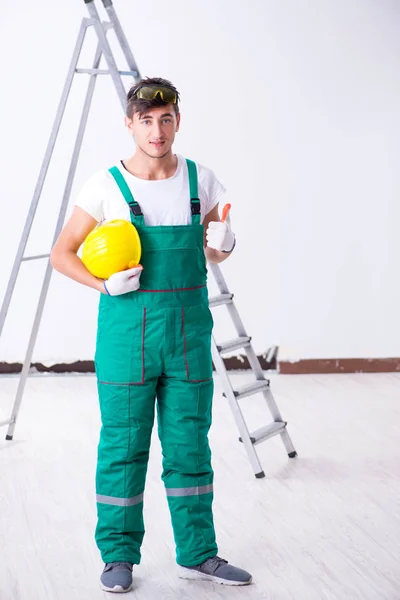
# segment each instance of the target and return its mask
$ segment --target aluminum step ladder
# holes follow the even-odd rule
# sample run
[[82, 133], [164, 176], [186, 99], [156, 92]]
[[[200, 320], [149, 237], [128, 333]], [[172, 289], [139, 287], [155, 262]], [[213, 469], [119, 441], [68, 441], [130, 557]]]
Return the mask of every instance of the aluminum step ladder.
[[[233, 300], [234, 296], [229, 290], [220, 268], [217, 264], [210, 264], [209, 267], [216, 281], [220, 294], [209, 298], [210, 309], [223, 305], [227, 308], [237, 333], [237, 338], [221, 343], [216, 342], [214, 334], [212, 336], [212, 351], [214, 366], [220, 378], [223, 389], [223, 396], [227, 399], [233, 414], [240, 435], [239, 441], [243, 443], [256, 478], [264, 478], [265, 474], [255, 449], [256, 445], [279, 434], [290, 459], [298, 456], [287, 430], [287, 422], [283, 420], [270, 388], [270, 382], [265, 377], [259, 361], [251, 343], [251, 338], [246, 331]], [[263, 394], [273, 420], [272, 422], [252, 432], [249, 431], [240, 406], [241, 400], [257, 394]], [[245, 352], [255, 379], [250, 383], [236, 389], [232, 385], [223, 359], [224, 355], [242, 348]]]

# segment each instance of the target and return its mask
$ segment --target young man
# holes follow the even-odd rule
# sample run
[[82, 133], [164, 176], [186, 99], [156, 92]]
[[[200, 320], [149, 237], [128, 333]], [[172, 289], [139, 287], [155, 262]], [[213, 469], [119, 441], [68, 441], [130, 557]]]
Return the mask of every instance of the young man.
[[[143, 499], [155, 403], [157, 397], [158, 428], [163, 454], [163, 477], [172, 521], [180, 578], [203, 579], [230, 585], [243, 585], [251, 583], [251, 575], [218, 557], [212, 514], [213, 473], [208, 442], [213, 392], [211, 345], [212, 318], [208, 305], [206, 259], [216, 264], [225, 260], [234, 248], [235, 238], [228, 223], [220, 221], [218, 207], [224, 189], [210, 170], [174, 154], [171, 149], [180, 124], [179, 93], [169, 81], [159, 78], [147, 78], [133, 86], [128, 93], [125, 123], [136, 142], [136, 153], [109, 170], [96, 173], [84, 186], [79, 194], [71, 217], [54, 246], [51, 256], [52, 267], [73, 279], [101, 292], [95, 361], [102, 421], [96, 478], [98, 523], [96, 529], [96, 541], [105, 565], [100, 584], [105, 591], [126, 592], [132, 587], [132, 565], [140, 563], [140, 550], [144, 534]], [[90, 274], [76, 254], [88, 234], [101, 222], [124, 218], [132, 222], [138, 230], [142, 246], [141, 266], [114, 274], [105, 282]]]

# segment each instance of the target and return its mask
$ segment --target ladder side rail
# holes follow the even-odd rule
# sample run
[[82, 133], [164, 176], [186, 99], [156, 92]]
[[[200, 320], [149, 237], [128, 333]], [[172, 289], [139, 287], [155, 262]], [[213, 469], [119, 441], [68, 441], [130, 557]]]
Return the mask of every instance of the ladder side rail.
[[78, 63], [89, 23], [89, 19], [83, 19], [81, 25], [71, 60], [66, 79], [57, 110], [54, 122], [45, 152], [37, 182], [21, 238], [18, 248], [2, 305], [0, 313], [0, 337], [2, 332], [18, 276], [20, 267], [26, 247], [40, 197], [46, 178], [49, 166], [62, 121], [66, 105], [72, 85], [76, 67]]
[[[233, 300], [226, 305], [236, 330], [238, 337], [249, 337]], [[230, 294], [226, 281], [218, 264], [210, 264], [210, 268], [216, 281], [221, 294]], [[263, 379], [264, 375], [258, 360], [256, 356], [253, 361], [253, 355], [251, 356], [252, 362], [252, 369], [256, 374], [258, 379]]]
[[257, 379], [262, 380], [260, 379], [265, 379], [265, 376], [259, 360], [252, 345], [247, 348], [245, 348], [245, 352], [251, 368], [255, 374]]
[[293, 458], [297, 457], [297, 451], [296, 451], [292, 441], [286, 427], [285, 428], [280, 434], [281, 439], [283, 443], [289, 457], [289, 458]]
[[263, 390], [263, 394], [269, 409], [273, 418], [275, 422], [283, 421], [283, 419], [275, 400], [272, 393], [270, 389]]
[[135, 60], [131, 49], [129, 43], [123, 30], [113, 5], [112, 0], [102, 0], [104, 7], [105, 8], [118, 40], [130, 70], [137, 73], [134, 76], [135, 83], [141, 79], [141, 74], [137, 64]]
[[[11, 440], [13, 437], [16, 423], [30, 367], [47, 295], [52, 273], [52, 267], [49, 260], [47, 265], [29, 341], [19, 382], [12, 410], [9, 427], [6, 436], [6, 440]], [[65, 218], [70, 196], [73, 181], [87, 123], [97, 77], [96, 74], [92, 74], [89, 79], [87, 90], [72, 156], [65, 187], [59, 214], [54, 234], [53, 246], [61, 231]], [[100, 63], [102, 52], [101, 44], [99, 43], [96, 50], [94, 61], [94, 68], [97, 68]]]
[[223, 360], [218, 351], [214, 337], [212, 335], [212, 352], [214, 364], [221, 381], [221, 384], [231, 409], [238, 429], [247, 453], [250, 462], [256, 477], [260, 478], [264, 476], [261, 464], [250, 438], [250, 434], [236, 398], [224, 364]]
[[[238, 334], [238, 337], [249, 337], [235, 304], [233, 301], [226, 305], [233, 323]], [[249, 361], [250, 366], [255, 375], [257, 380], [265, 379], [264, 373], [259, 361], [251, 344], [248, 348], [245, 348], [246, 355]], [[221, 293], [230, 293], [224, 277], [223, 276], [220, 267], [216, 264], [211, 265], [211, 270], [216, 280]]]
[[105, 29], [100, 19], [99, 14], [93, 0], [84, 1], [86, 4], [102, 49], [102, 52], [106, 61], [111, 77], [117, 92], [118, 97], [121, 103], [125, 115], [126, 108], [126, 91], [107, 37]]
[[217, 284], [221, 294], [226, 293], [230, 293], [226, 282], [219, 265], [215, 263], [208, 263], [208, 266], [211, 271], [212, 272]]

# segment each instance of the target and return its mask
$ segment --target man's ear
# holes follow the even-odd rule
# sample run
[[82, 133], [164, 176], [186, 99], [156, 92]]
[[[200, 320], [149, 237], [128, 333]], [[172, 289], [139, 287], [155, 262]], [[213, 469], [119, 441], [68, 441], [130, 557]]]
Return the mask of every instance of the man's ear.
[[130, 134], [134, 135], [133, 126], [133, 120], [126, 116], [125, 115], [124, 121], [127, 128]]
[[177, 116], [177, 121], [176, 132], [180, 131], [179, 130], [180, 124], [180, 120], [181, 116], [179, 112]]

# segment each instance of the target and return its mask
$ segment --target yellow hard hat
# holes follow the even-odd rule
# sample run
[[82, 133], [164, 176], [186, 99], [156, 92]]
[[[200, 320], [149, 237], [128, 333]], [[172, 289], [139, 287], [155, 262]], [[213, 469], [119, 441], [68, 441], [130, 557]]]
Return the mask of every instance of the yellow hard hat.
[[141, 257], [141, 245], [139, 236], [137, 231], [133, 224], [124, 220], [112, 220], [94, 229], [85, 239], [82, 250], [82, 261], [86, 267], [93, 275], [102, 279], [107, 279], [113, 274], [138, 265]]

